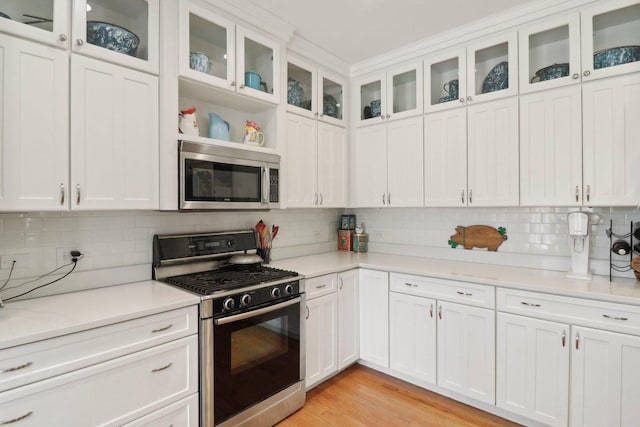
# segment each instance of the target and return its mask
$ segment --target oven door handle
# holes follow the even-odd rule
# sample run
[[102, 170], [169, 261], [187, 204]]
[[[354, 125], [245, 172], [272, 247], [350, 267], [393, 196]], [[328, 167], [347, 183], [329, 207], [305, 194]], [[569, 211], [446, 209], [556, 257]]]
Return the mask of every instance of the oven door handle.
[[297, 297], [297, 298], [278, 304], [251, 311], [214, 320], [214, 325], [222, 325], [242, 320], [275, 311], [285, 307], [293, 305], [301, 302], [301, 297]]

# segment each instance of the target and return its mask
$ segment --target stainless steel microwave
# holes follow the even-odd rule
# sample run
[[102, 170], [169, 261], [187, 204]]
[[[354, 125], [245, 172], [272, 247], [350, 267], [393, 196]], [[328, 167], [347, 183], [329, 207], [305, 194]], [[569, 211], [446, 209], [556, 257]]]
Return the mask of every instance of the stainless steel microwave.
[[253, 151], [230, 147], [223, 147], [210, 144], [204, 144], [186, 141], [179, 141], [179, 205], [181, 210], [238, 209], [270, 209], [279, 207], [279, 181], [280, 155]]

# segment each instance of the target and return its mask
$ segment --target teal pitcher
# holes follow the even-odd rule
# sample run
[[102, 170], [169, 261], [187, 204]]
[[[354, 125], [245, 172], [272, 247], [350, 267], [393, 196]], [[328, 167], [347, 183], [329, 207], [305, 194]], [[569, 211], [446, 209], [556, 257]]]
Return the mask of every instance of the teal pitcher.
[[227, 141], [231, 140], [230, 139], [230, 127], [229, 123], [221, 118], [221, 117], [214, 113], [209, 113], [209, 137], [215, 139]]

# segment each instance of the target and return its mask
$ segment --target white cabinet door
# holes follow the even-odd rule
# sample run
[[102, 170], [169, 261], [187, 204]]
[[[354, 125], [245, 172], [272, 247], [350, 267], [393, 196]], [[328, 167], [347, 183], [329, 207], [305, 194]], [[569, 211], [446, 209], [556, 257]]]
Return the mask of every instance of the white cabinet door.
[[467, 153], [467, 108], [456, 108], [448, 110], [425, 115], [424, 122], [425, 127], [424, 138], [424, 176], [425, 206], [431, 207], [466, 206], [467, 176], [467, 165], [466, 161]]
[[638, 408], [640, 404], [640, 337], [580, 327], [572, 327], [571, 356], [571, 426], [613, 426], [630, 427], [640, 425], [640, 412]]
[[387, 180], [387, 172], [386, 123], [373, 126], [369, 126], [356, 129], [355, 136], [356, 156], [355, 163], [355, 203], [357, 207], [379, 207], [386, 206]]
[[432, 384], [436, 383], [436, 320], [435, 316], [436, 304], [435, 300], [391, 292], [389, 296], [390, 323], [389, 330], [390, 364], [391, 369]]
[[390, 122], [387, 126], [387, 206], [398, 207], [407, 207], [412, 206], [423, 207], [423, 185], [424, 181], [423, 170], [423, 118], [419, 117]]
[[352, 270], [338, 274], [338, 369], [343, 369], [349, 365], [357, 361], [359, 357], [359, 299], [358, 270]]
[[437, 340], [437, 356], [438, 354], [437, 381], [439, 386], [489, 404], [494, 404], [495, 400], [495, 315], [493, 310], [484, 309], [447, 302], [438, 301]]
[[423, 92], [422, 83], [423, 79], [422, 62], [415, 62], [402, 65], [388, 71], [386, 77], [386, 83], [387, 105], [383, 107], [383, 111], [387, 120], [401, 119], [414, 116], [422, 113], [423, 109]]
[[72, 83], [71, 88], [71, 163], [72, 209], [158, 209], [158, 155], [159, 151], [158, 132], [158, 77], [78, 55], [73, 55], [71, 62]]
[[517, 206], [519, 202], [518, 137], [518, 97], [513, 97], [505, 99], [468, 106], [468, 206]]
[[551, 426], [567, 426], [569, 401], [569, 364], [570, 332], [569, 325], [498, 312], [497, 315], [496, 406]]
[[308, 317], [306, 321], [306, 366], [305, 384], [308, 389], [313, 386], [323, 379], [336, 372], [338, 368], [337, 359], [337, 327], [338, 313], [337, 294], [334, 293], [306, 301], [308, 313]]
[[[345, 207], [347, 203], [347, 166], [348, 162], [347, 151], [347, 131], [345, 128], [318, 122], [317, 127], [318, 131], [317, 136], [318, 140], [317, 145], [317, 177], [318, 206], [323, 207]], [[304, 173], [310, 173], [309, 169]]]
[[68, 56], [65, 51], [9, 36], [0, 33], [0, 210], [7, 211], [67, 210], [69, 206], [68, 200], [69, 148], [69, 102], [68, 98], [69, 82]]
[[287, 184], [287, 205], [291, 207], [315, 207], [318, 201], [317, 186], [317, 163], [316, 159], [317, 143], [317, 121], [292, 114], [287, 114]]
[[388, 273], [379, 271], [359, 269], [359, 284], [360, 288], [359, 297], [360, 321], [360, 359], [385, 368], [389, 368], [389, 337], [388, 330], [389, 326], [388, 293], [389, 284]]
[[[35, 2], [30, 2], [18, 0], [2, 2], [2, 12], [12, 18], [0, 18], [0, 31], [53, 46], [66, 49], [69, 47], [70, 39], [70, 18], [71, 0], [42, 0]], [[34, 25], [26, 24], [32, 19], [26, 19], [26, 15], [45, 17], [52, 20], [44, 25]]]
[[[277, 104], [280, 99], [280, 79], [279, 75], [280, 57], [280, 47], [279, 43], [237, 25], [236, 30], [236, 47], [237, 51], [236, 62], [236, 81], [241, 82], [237, 87], [238, 92], [250, 96]], [[257, 73], [259, 77], [259, 87], [253, 87], [247, 79], [247, 73]]]
[[524, 206], [580, 206], [582, 202], [582, 124], [581, 88], [577, 85], [520, 96], [520, 204]]
[[585, 189], [584, 204], [591, 206], [637, 206], [640, 202], [640, 180], [638, 174], [638, 166], [640, 162], [640, 145], [638, 141], [640, 128], [640, 73], [604, 79], [583, 84], [583, 178]]

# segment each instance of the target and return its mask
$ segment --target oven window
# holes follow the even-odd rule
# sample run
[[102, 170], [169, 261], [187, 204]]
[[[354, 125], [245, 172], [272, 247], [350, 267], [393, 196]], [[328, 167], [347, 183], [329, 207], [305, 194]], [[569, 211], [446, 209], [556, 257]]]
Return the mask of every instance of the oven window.
[[214, 419], [217, 424], [301, 380], [300, 366], [300, 302], [271, 312], [241, 320], [214, 326]]
[[262, 171], [260, 167], [237, 165], [189, 159], [185, 159], [185, 200], [190, 201], [248, 202], [261, 202], [261, 188]]

